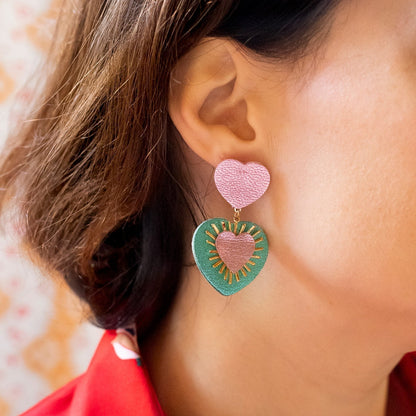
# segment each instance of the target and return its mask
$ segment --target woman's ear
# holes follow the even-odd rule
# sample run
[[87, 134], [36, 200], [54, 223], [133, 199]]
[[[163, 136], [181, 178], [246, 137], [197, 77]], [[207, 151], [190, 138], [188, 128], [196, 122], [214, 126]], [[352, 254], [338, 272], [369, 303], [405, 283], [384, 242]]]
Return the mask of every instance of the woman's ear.
[[[260, 147], [257, 138], [255, 120], [249, 120], [249, 113], [252, 85], [247, 69], [251, 64], [234, 42], [226, 39], [206, 38], [187, 54], [180, 59], [171, 74], [169, 101], [169, 114], [177, 129], [188, 146], [200, 157], [215, 167], [222, 160], [228, 158], [234, 158], [245, 161], [255, 160], [257, 151]], [[258, 155], [257, 160], [263, 159]]]

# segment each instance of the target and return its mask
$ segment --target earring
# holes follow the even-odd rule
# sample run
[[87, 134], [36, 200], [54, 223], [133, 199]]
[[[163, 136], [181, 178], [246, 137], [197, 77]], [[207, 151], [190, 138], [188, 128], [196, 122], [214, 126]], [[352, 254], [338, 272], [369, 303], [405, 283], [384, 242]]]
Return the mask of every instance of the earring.
[[227, 296], [237, 293], [255, 279], [265, 264], [268, 254], [268, 243], [266, 235], [260, 226], [251, 222], [240, 220], [241, 210], [261, 197], [268, 188], [270, 181], [270, 175], [268, 171], [263, 165], [253, 162], [245, 164], [233, 159], [228, 159], [221, 162], [216, 168], [214, 178], [217, 189], [234, 210], [233, 221], [222, 218], [209, 219], [200, 224], [195, 231], [192, 240], [192, 250], [197, 266], [202, 274], [214, 288], [222, 294]]

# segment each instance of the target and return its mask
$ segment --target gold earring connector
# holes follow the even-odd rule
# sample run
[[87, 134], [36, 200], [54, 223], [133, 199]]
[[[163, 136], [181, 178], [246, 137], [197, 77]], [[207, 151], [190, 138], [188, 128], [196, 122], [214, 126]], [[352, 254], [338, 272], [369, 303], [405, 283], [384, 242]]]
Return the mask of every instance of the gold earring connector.
[[240, 220], [240, 217], [241, 209], [234, 208], [234, 213], [233, 220], [235, 224], [238, 224]]

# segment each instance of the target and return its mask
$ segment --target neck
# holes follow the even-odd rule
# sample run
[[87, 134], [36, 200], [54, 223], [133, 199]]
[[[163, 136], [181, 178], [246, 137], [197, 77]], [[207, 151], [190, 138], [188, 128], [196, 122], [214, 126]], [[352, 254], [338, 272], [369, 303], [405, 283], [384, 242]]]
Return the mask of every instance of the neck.
[[184, 272], [183, 285], [172, 310], [158, 331], [147, 341], [142, 350], [160, 401], [169, 416], [190, 414], [194, 415], [239, 416], [258, 414], [267, 415], [295, 415], [384, 416], [388, 387], [388, 375], [400, 358], [400, 354], [395, 354], [388, 337], [383, 338], [387, 328], [379, 328], [367, 321], [365, 311], [344, 302], [342, 307], [330, 290], [316, 290], [290, 275], [271, 258], [260, 276], [246, 288], [230, 298], [221, 297], [201, 276], [195, 266]]

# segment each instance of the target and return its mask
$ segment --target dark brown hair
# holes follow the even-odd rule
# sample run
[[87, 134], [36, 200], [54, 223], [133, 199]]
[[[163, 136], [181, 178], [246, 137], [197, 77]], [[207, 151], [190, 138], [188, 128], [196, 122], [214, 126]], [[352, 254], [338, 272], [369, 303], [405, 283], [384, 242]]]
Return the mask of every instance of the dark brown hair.
[[106, 328], [113, 328], [136, 322], [141, 337], [151, 330], [169, 307], [176, 293], [183, 265], [184, 239], [183, 222], [193, 220], [193, 211], [198, 204], [192, 192], [192, 185], [179, 144], [180, 138], [168, 115], [167, 105], [170, 74], [178, 60], [202, 39], [209, 36], [225, 37], [239, 42], [248, 52], [272, 59], [297, 59], [327, 25], [322, 21], [339, 0], [240, 0], [80, 0], [68, 2], [68, 10], [62, 13], [44, 77], [46, 81], [30, 119], [18, 133], [10, 137], [0, 171], [0, 206], [4, 209], [11, 196], [17, 196], [19, 216], [24, 220], [25, 242], [43, 263], [63, 276], [74, 291], [90, 306], [94, 323]]

